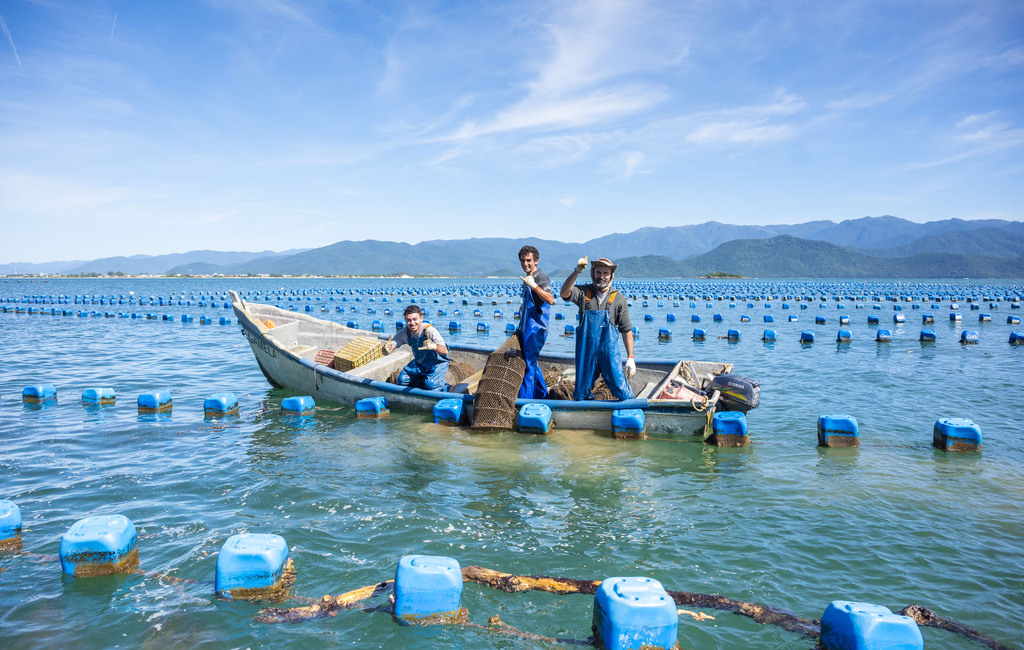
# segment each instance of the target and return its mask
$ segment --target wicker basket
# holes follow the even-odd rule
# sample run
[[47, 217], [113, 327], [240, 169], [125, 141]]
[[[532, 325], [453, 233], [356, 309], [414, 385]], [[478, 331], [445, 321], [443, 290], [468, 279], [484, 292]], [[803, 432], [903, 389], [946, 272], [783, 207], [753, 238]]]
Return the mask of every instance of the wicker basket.
[[474, 401], [472, 429], [485, 428], [510, 429], [515, 428], [516, 416], [515, 402], [522, 383], [526, 367], [517, 336], [512, 336], [501, 346], [489, 355]]
[[342, 371], [347, 371], [361, 366], [371, 361], [382, 358], [382, 345], [380, 341], [369, 337], [357, 337], [343, 347], [334, 354], [334, 369]]

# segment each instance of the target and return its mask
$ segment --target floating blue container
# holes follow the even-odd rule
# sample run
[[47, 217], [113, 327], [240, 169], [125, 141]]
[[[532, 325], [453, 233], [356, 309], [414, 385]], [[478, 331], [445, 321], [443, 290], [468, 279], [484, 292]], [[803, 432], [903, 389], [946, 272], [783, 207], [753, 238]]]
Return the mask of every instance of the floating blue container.
[[433, 417], [435, 423], [451, 426], [457, 426], [462, 422], [464, 403], [460, 398], [447, 398], [438, 401], [433, 408]]
[[166, 391], [157, 391], [153, 392], [140, 394], [137, 399], [137, 404], [139, 412], [152, 412], [168, 410], [172, 409], [172, 397], [170, 393]]
[[749, 439], [746, 419], [744, 413], [737, 411], [722, 411], [714, 414], [712, 418], [712, 434], [707, 441], [711, 444], [722, 447], [739, 447], [749, 444]]
[[556, 320], [564, 320], [564, 314], [560, 312], [556, 312], [554, 316], [555, 321]]
[[765, 314], [763, 318], [765, 323], [773, 323], [774, 319], [773, 315], [767, 314]]
[[402, 557], [396, 570], [394, 586], [394, 614], [401, 622], [414, 622], [425, 617], [435, 617], [455, 619], [460, 615], [463, 581], [460, 563], [453, 558], [440, 556], [409, 555]]
[[933, 428], [933, 446], [946, 451], [980, 451], [982, 443], [982, 435], [979, 427], [969, 419], [963, 418], [942, 418], [937, 420]]
[[693, 330], [692, 339], [695, 341], [704, 341], [706, 337], [706, 331], [700, 328], [696, 328]]
[[645, 436], [645, 412], [641, 409], [617, 409], [612, 412], [611, 421], [612, 432], [615, 438], [627, 438], [631, 439], [642, 438]]
[[701, 318], [698, 314], [695, 314], [691, 315], [691, 322], [693, 322], [697, 323], [701, 322]]
[[741, 323], [745, 323], [750, 322], [750, 317], [747, 315], [741, 315], [740, 320]]
[[517, 423], [517, 427], [519, 431], [525, 433], [546, 434], [550, 432], [553, 424], [553, 419], [552, 412], [549, 406], [545, 404], [533, 403], [529, 403], [522, 406], [518, 412]]
[[8, 500], [0, 500], [0, 551], [9, 550], [20, 545], [22, 529], [22, 517], [20, 509], [16, 504]]
[[845, 316], [840, 316], [839, 320], [839, 324], [842, 325], [849, 325], [850, 323], [850, 318], [851, 317], [843, 315]]
[[713, 317], [713, 322], [723, 322], [723, 315], [721, 314], [714, 314]]
[[181, 318], [181, 322], [184, 323], [190, 323], [194, 320], [193, 316], [186, 314], [182, 314]]
[[1021, 321], [1019, 316], [1017, 316], [1012, 315], [1007, 317], [1007, 324], [1020, 324]]
[[566, 324], [564, 330], [564, 335], [567, 336], [571, 336], [575, 334], [575, 326], [571, 324]]
[[670, 340], [672, 335], [671, 329], [667, 328], [659, 328], [658, 337], [659, 340]]
[[977, 344], [979, 341], [979, 335], [977, 331], [969, 330], [965, 330], [961, 332], [960, 343], [963, 344]]
[[38, 384], [24, 387], [22, 394], [23, 401], [30, 403], [41, 403], [55, 401], [57, 400], [57, 392], [54, 384]]
[[923, 638], [917, 624], [912, 618], [895, 614], [883, 606], [856, 602], [836, 600], [830, 603], [824, 612], [821, 621], [821, 643], [828, 650], [923, 650], [924, 646]]
[[215, 590], [219, 593], [242, 598], [256, 598], [270, 593], [283, 581], [289, 554], [288, 546], [283, 537], [273, 534], [242, 533], [233, 535], [227, 539], [221, 548], [216, 561]]
[[1024, 345], [1024, 332], [1013, 331], [1010, 335], [1008, 341], [1010, 345]]
[[82, 396], [82, 402], [92, 405], [111, 405], [115, 403], [116, 399], [116, 393], [113, 387], [102, 387], [100, 388], [88, 388], [83, 391]]
[[991, 315], [986, 313], [983, 313], [979, 315], [979, 322], [991, 322]]
[[371, 331], [378, 332], [383, 332], [384, 328], [383, 321], [378, 319], [372, 321], [371, 326]]
[[729, 329], [727, 333], [727, 340], [731, 342], [738, 342], [740, 339], [740, 331], [736, 329]]
[[61, 539], [59, 553], [63, 572], [77, 576], [97, 576], [129, 572], [138, 565], [137, 537], [134, 523], [123, 515], [104, 515], [85, 518], [74, 523]]
[[928, 329], [922, 329], [919, 338], [920, 342], [936, 342], [936, 335], [934, 330]]
[[449, 321], [449, 332], [457, 332], [461, 331], [462, 325], [461, 327], [461, 322], [456, 320]]
[[390, 415], [389, 404], [385, 396], [376, 396], [375, 397], [365, 398], [356, 401], [355, 406], [356, 417], [362, 419], [373, 419]]
[[592, 626], [597, 647], [609, 650], [638, 650], [642, 648], [663, 648], [667, 650], [676, 646], [678, 633], [678, 615], [675, 603], [658, 580], [645, 577], [612, 577], [602, 581], [595, 594], [593, 622]]
[[822, 447], [858, 447], [860, 443], [858, 424], [855, 417], [848, 415], [821, 415], [817, 421], [817, 429], [818, 445]]
[[949, 320], [952, 322], [957, 322], [962, 321], [962, 314], [961, 314], [957, 312], [951, 312]]
[[515, 324], [513, 323], [507, 323], [505, 329], [505, 333], [508, 334], [513, 334], [516, 332], [517, 328]]
[[815, 324], [826, 324], [826, 318], [823, 316], [816, 316], [815, 319]]
[[850, 343], [852, 340], [852, 333], [848, 330], [840, 329], [837, 335], [837, 339], [836, 339], [838, 343]]
[[931, 314], [926, 314], [922, 315], [922, 324], [934, 324], [934, 316]]
[[895, 313], [893, 316], [893, 323], [897, 324], [906, 322], [906, 318], [904, 314], [900, 313]]
[[867, 323], [870, 325], [876, 325], [880, 323], [880, 320], [878, 316], [874, 315], [869, 315], [867, 319]]
[[645, 314], [644, 317], [644, 321], [647, 322], [652, 322], [653, 320], [653, 315], [649, 314]]
[[815, 332], [812, 330], [802, 330], [800, 337], [800, 342], [805, 344], [809, 344], [815, 342]]
[[235, 395], [231, 393], [219, 393], [208, 396], [204, 401], [204, 412], [206, 416], [217, 415], [223, 415], [238, 412], [238, 401]]
[[666, 314], [666, 318], [667, 322], [672, 322], [676, 321], [676, 315], [672, 313]]
[[891, 330], [879, 329], [876, 334], [876, 341], [881, 343], [884, 342], [891, 342]]
[[791, 322], [797, 322], [799, 321], [799, 317], [795, 315], [792, 315], [788, 316], [788, 321]]
[[478, 322], [476, 328], [477, 332], [489, 332], [490, 327], [488, 323], [484, 322]]
[[764, 329], [762, 340], [765, 342], [775, 342], [777, 337], [775, 330], [771, 329]]
[[315, 400], [310, 396], [291, 396], [283, 399], [281, 403], [282, 413], [288, 414], [309, 415], [315, 413]]
[[232, 320], [228, 317], [221, 316], [219, 319], [219, 324], [222, 325], [226, 325], [231, 324]]

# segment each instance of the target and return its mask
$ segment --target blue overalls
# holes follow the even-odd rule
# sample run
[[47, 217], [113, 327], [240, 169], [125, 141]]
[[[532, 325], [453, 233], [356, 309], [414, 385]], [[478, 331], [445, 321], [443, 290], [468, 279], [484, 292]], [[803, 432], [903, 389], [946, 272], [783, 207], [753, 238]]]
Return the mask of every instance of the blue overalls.
[[397, 377], [396, 382], [399, 385], [423, 388], [429, 390], [446, 391], [448, 387], [446, 380], [446, 375], [449, 367], [450, 359], [447, 355], [443, 355], [434, 350], [420, 350], [421, 347], [428, 338], [428, 330], [432, 325], [424, 323], [419, 336], [408, 335], [408, 342], [414, 354], [414, 359], [404, 367]]
[[634, 395], [627, 381], [621, 363], [618, 347], [618, 341], [621, 335], [611, 322], [609, 316], [609, 308], [618, 295], [615, 291], [609, 295], [605, 309], [599, 309], [588, 287], [578, 326], [576, 332], [576, 381], [573, 398], [578, 401], [594, 399], [591, 388], [599, 375], [603, 375], [606, 384], [614, 397], [620, 400], [632, 399]]
[[542, 301], [540, 309], [536, 306], [533, 290], [524, 283], [522, 296], [523, 300], [519, 326], [517, 334], [520, 338], [520, 342], [526, 364], [526, 369], [519, 393], [519, 398], [536, 399], [547, 398], [548, 392], [538, 361], [539, 356], [547, 337], [549, 321], [550, 305]]

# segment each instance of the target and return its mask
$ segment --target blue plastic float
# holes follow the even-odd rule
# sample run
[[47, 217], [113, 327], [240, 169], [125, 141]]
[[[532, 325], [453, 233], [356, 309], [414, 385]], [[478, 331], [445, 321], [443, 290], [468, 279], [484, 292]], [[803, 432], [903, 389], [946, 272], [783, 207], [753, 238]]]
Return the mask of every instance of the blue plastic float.
[[19, 544], [21, 537], [23, 520], [20, 509], [14, 502], [7, 500], [0, 500], [0, 550], [9, 549]]
[[858, 423], [855, 417], [848, 415], [821, 415], [817, 421], [817, 429], [818, 445], [822, 447], [858, 447], [860, 444]]
[[309, 415], [315, 413], [315, 400], [310, 396], [291, 396], [283, 399], [281, 403], [281, 409], [283, 413], [288, 414]]
[[356, 417], [363, 419], [373, 419], [389, 415], [390, 413], [389, 404], [385, 396], [375, 396], [368, 398], [364, 398], [356, 401], [355, 406]]
[[933, 446], [944, 451], [980, 451], [982, 444], [982, 436], [980, 428], [971, 419], [961, 418], [939, 418], [933, 426]]
[[836, 600], [829, 604], [821, 617], [821, 643], [827, 650], [923, 650], [924, 642], [918, 625], [912, 618], [895, 614], [883, 606], [866, 603]]
[[77, 576], [98, 576], [129, 572], [138, 564], [137, 540], [136, 529], [132, 521], [122, 515], [103, 515], [86, 518], [75, 522], [62, 537], [59, 549], [60, 560], [64, 573]]
[[453, 558], [438, 556], [414, 555], [402, 556], [396, 571], [394, 586], [394, 613], [400, 622], [415, 622], [428, 617], [442, 617], [457, 618], [460, 612], [463, 583], [460, 563]]
[[518, 412], [517, 423], [518, 430], [525, 433], [546, 434], [550, 432], [553, 422], [552, 412], [549, 406], [545, 404], [535, 403], [529, 403], [522, 406]]
[[172, 409], [172, 397], [170, 393], [166, 391], [157, 391], [153, 392], [140, 394], [137, 399], [137, 405], [139, 412], [154, 412], [168, 410]]
[[116, 393], [113, 387], [101, 387], [99, 388], [88, 388], [83, 391], [82, 396], [82, 401], [87, 404], [100, 406], [103, 405], [111, 405], [116, 403]]
[[433, 417], [435, 423], [451, 426], [457, 426], [462, 422], [464, 401], [458, 398], [446, 398], [437, 402], [433, 408]]
[[977, 344], [979, 341], [979, 335], [977, 331], [969, 330], [965, 330], [961, 332], [960, 343], [963, 344]]
[[919, 341], [923, 343], [936, 342], [936, 335], [934, 330], [928, 329], [921, 329]]
[[235, 395], [231, 393], [219, 393], [208, 396], [204, 401], [204, 412], [207, 416], [220, 415], [238, 412], [238, 401]]
[[712, 434], [707, 442], [722, 447], [740, 447], [750, 443], [745, 415], [738, 411], [721, 411], [714, 414], [712, 418]]
[[660, 648], [669, 649], [676, 646], [678, 633], [678, 615], [675, 604], [659, 581], [649, 577], [611, 577], [602, 581], [595, 594], [593, 622], [592, 626], [597, 647], [609, 650], [638, 650], [642, 648]]
[[704, 341], [706, 337], [706, 331], [700, 328], [696, 328], [693, 330], [692, 339], [695, 341]]
[[800, 342], [804, 344], [809, 344], [815, 342], [815, 332], [812, 330], [802, 330], [800, 337]]
[[274, 589], [283, 580], [289, 553], [287, 544], [283, 537], [275, 534], [264, 534], [244, 533], [233, 535], [226, 540], [218, 554], [216, 565], [215, 589], [218, 593], [238, 597], [252, 598], [257, 597], [263, 592]]
[[38, 384], [24, 387], [22, 393], [22, 398], [24, 402], [33, 403], [41, 403], [57, 401], [57, 392], [54, 384]]

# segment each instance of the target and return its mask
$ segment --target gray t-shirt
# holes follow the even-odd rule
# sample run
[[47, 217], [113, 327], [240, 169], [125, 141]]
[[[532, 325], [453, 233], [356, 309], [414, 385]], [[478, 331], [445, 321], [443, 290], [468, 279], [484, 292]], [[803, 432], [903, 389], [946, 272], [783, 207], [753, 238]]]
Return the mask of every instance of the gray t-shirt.
[[628, 309], [626, 296], [616, 291], [613, 286], [608, 294], [604, 296], [602, 300], [598, 301], [598, 289], [591, 283], [583, 285], [576, 285], [572, 287], [569, 301], [577, 305], [580, 311], [580, 320], [582, 321], [583, 312], [588, 309], [603, 309], [609, 311], [609, 320], [621, 333], [632, 332], [632, 327]]
[[[551, 293], [551, 285], [549, 277], [538, 269], [533, 272], [533, 277], [539, 288], [547, 292]], [[539, 295], [531, 289], [527, 289], [527, 284], [523, 283], [523, 292], [528, 291], [533, 300], [534, 308], [541, 309], [545, 302]]]
[[[437, 328], [431, 325], [424, 324], [421, 330], [421, 336], [424, 328], [430, 340], [439, 345], [444, 345], [445, 343]], [[392, 339], [395, 344], [396, 348], [408, 343], [408, 327], [404, 327], [396, 333]]]

